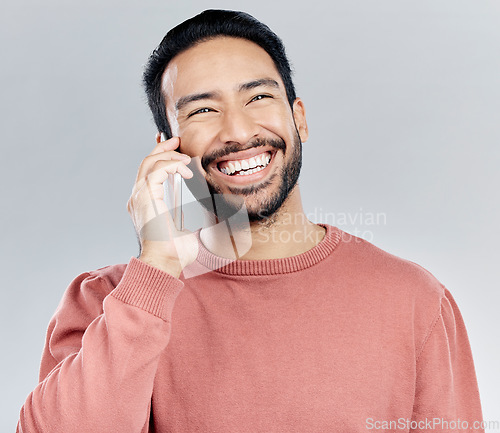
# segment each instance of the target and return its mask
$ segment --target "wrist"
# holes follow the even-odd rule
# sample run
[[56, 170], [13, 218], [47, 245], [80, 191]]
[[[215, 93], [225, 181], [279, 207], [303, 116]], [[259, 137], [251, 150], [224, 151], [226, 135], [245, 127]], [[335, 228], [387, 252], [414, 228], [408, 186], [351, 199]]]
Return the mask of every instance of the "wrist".
[[154, 256], [152, 256], [145, 254], [141, 254], [137, 259], [149, 265], [159, 269], [171, 275], [176, 278], [180, 278], [179, 277], [182, 271], [182, 268], [179, 262], [171, 259], [165, 259]]

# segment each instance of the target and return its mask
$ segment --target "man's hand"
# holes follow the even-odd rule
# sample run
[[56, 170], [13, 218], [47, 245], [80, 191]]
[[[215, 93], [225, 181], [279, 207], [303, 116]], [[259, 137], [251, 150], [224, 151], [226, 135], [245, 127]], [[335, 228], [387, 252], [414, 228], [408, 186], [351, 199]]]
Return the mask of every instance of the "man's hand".
[[164, 193], [163, 184], [169, 176], [178, 173], [185, 179], [193, 178], [193, 173], [186, 165], [192, 160], [189, 156], [174, 150], [180, 146], [180, 137], [174, 137], [168, 140], [158, 143], [154, 149], [141, 163], [132, 193], [127, 205], [127, 209], [133, 221], [141, 246], [141, 253], [139, 259], [151, 265], [161, 269], [178, 278], [183, 268], [195, 261], [198, 251], [198, 243], [195, 235], [187, 230], [178, 231], [175, 226], [166, 203], [163, 199]]

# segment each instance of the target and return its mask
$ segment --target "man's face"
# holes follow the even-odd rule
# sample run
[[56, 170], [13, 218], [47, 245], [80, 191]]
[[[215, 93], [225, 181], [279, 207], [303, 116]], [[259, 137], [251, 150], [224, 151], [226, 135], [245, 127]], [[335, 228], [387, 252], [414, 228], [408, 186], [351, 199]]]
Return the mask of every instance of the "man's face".
[[290, 107], [282, 80], [270, 56], [258, 45], [244, 39], [219, 37], [191, 48], [172, 59], [163, 75], [162, 87], [166, 100], [167, 115], [173, 135], [181, 138], [180, 151], [194, 157], [200, 157], [199, 169], [208, 184], [210, 192], [223, 195], [229, 207], [235, 197], [244, 200], [250, 221], [257, 221], [271, 215], [279, 209], [296, 184], [301, 167], [301, 141], [307, 140], [307, 128], [303, 105], [299, 98], [295, 101], [293, 113]]

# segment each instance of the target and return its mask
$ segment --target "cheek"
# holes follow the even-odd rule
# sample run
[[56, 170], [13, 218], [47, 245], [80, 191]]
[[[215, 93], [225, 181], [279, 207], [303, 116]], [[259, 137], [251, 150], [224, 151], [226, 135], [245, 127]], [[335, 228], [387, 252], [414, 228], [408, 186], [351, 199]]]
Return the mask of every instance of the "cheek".
[[192, 157], [203, 156], [207, 151], [216, 136], [216, 128], [207, 122], [200, 122], [198, 123], [193, 123], [184, 127], [181, 126], [178, 131], [181, 142], [180, 151]]
[[266, 130], [276, 135], [285, 139], [289, 137], [295, 133], [295, 128], [293, 118], [290, 112], [285, 110], [278, 110], [263, 110], [259, 115], [259, 125], [263, 127]]

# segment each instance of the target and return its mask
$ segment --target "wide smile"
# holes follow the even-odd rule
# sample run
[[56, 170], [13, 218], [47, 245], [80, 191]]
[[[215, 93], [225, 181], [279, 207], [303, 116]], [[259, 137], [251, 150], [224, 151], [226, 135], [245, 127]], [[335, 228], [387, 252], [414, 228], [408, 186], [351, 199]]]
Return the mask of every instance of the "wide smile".
[[[270, 171], [273, 164], [276, 150], [267, 150], [254, 152], [250, 152], [254, 155], [241, 159], [237, 153], [229, 159], [224, 160], [214, 164], [213, 168], [214, 172], [223, 177], [225, 182], [240, 184], [254, 183], [254, 182], [264, 178]], [[247, 156], [243, 151], [241, 156]]]

